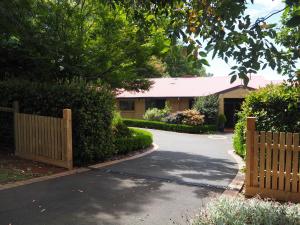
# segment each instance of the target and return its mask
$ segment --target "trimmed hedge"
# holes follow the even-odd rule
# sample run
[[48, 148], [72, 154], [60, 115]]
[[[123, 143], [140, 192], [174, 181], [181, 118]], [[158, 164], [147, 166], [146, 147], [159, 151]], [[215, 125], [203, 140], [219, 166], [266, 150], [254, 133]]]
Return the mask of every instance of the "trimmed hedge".
[[0, 81], [0, 106], [11, 106], [13, 101], [18, 101], [20, 106], [20, 112], [47, 116], [62, 117], [63, 108], [68, 108], [72, 109], [73, 150], [74, 161], [75, 165], [80, 165], [95, 162], [109, 157], [113, 155], [115, 151], [113, 144], [113, 135], [111, 125], [114, 107], [114, 99], [113, 95], [109, 89], [100, 84], [94, 85], [88, 83], [82, 80], [78, 80], [70, 82], [59, 83], [39, 83], [22, 80], [10, 80], [6, 81]]
[[123, 119], [124, 123], [128, 126], [134, 127], [149, 128], [161, 130], [172, 131], [184, 133], [196, 133], [194, 134], [201, 133], [207, 133], [216, 131], [216, 126], [214, 125], [206, 125], [194, 126], [179, 124], [171, 124], [163, 122], [156, 121], [152, 121], [136, 119]]
[[131, 132], [131, 136], [129, 137], [122, 137], [116, 138], [115, 143], [115, 147], [117, 151], [117, 154], [125, 154], [134, 151], [144, 149], [152, 145], [153, 139], [152, 135], [151, 133], [147, 131], [134, 128], [129, 128]]
[[300, 132], [300, 87], [294, 87], [284, 84], [282, 85], [270, 85], [257, 91], [253, 92], [247, 96], [242, 106], [242, 110], [239, 114], [239, 120], [235, 127], [235, 133], [233, 139], [236, 153], [244, 157], [246, 153], [245, 146], [246, 117], [252, 116], [256, 117], [256, 129], [260, 131], [287, 132], [293, 132], [297, 133]]

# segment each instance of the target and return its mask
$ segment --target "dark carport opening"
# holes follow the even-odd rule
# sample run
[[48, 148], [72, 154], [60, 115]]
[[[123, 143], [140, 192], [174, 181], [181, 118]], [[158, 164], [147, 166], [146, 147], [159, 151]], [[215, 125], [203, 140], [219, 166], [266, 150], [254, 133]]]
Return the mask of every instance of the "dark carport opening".
[[226, 120], [225, 128], [234, 128], [234, 126], [236, 123], [238, 118], [237, 113], [237, 112], [241, 110], [241, 106], [244, 100], [244, 98], [225, 98], [224, 101], [224, 113], [226, 117], [227, 121]]

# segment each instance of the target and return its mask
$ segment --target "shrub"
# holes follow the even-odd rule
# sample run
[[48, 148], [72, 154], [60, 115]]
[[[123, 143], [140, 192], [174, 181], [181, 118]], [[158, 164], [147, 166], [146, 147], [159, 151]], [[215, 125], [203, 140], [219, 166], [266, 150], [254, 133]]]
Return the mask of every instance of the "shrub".
[[114, 154], [113, 140], [111, 124], [112, 120], [112, 114], [114, 106], [114, 97], [109, 89], [100, 84], [96, 87], [82, 80], [79, 80], [61, 83], [41, 83], [31, 82], [23, 80], [0, 81], [0, 96], [6, 96], [0, 99], [0, 106], [11, 106], [13, 101], [18, 101], [20, 106], [20, 112], [47, 116], [62, 117], [62, 109], [67, 108], [72, 109], [73, 147], [74, 164], [79, 165], [89, 163], [103, 159]]
[[163, 119], [162, 121], [167, 123], [174, 124], [182, 124], [182, 122], [184, 118], [183, 113], [181, 112], [175, 112], [177, 113], [173, 113], [164, 118]]
[[204, 123], [204, 116], [199, 113], [198, 111], [194, 110], [184, 110], [186, 111], [177, 112], [169, 115], [162, 120], [164, 122], [165, 122], [173, 124], [184, 124], [194, 126], [200, 125]]
[[241, 198], [226, 198], [222, 197], [208, 204], [207, 208], [201, 212], [199, 216], [191, 223], [194, 225], [217, 225], [221, 224], [232, 225], [244, 225], [248, 224], [255, 225], [296, 225], [300, 224], [300, 204], [281, 204], [277, 202], [269, 201], [265, 201], [255, 198], [249, 199], [249, 200]]
[[114, 138], [129, 137], [132, 135], [132, 132], [124, 123], [119, 112], [114, 112], [114, 116], [112, 122], [112, 129]]
[[218, 95], [207, 95], [209, 96], [205, 96], [199, 97], [197, 98], [194, 104], [193, 109], [197, 110], [201, 114], [205, 116], [205, 122], [209, 124], [215, 124], [217, 123], [218, 113], [219, 102], [218, 101]]
[[171, 124], [163, 122], [156, 121], [152, 121], [133, 119], [123, 119], [124, 123], [129, 126], [135, 127], [148, 128], [171, 131], [186, 133], [206, 133], [213, 132], [217, 129], [215, 125], [207, 125], [193, 126], [181, 124]]
[[164, 109], [151, 108], [146, 111], [143, 118], [146, 120], [157, 121], [162, 121], [162, 119], [166, 117], [170, 112], [170, 108], [167, 103]]
[[241, 121], [240, 121], [236, 123], [233, 138], [233, 145], [236, 153], [242, 157], [245, 157], [246, 150], [244, 149], [246, 148], [245, 143], [245, 126], [243, 122]]
[[144, 149], [151, 146], [153, 141], [152, 135], [151, 133], [147, 131], [134, 128], [129, 128], [131, 132], [131, 135], [126, 137], [120, 137], [116, 138], [115, 143], [116, 150], [118, 154], [125, 154], [134, 151]]
[[183, 110], [183, 114], [182, 112], [184, 118], [183, 118], [182, 122], [183, 124], [195, 126], [200, 125], [204, 123], [204, 116], [199, 113], [198, 111], [194, 110], [185, 110], [184, 112]]
[[270, 85], [257, 91], [253, 92], [247, 96], [242, 106], [242, 110], [239, 114], [239, 120], [235, 128], [234, 143], [235, 151], [244, 155], [245, 151], [244, 145], [245, 141], [246, 118], [250, 116], [256, 117], [256, 126], [257, 130], [265, 131], [296, 132], [300, 132], [300, 87], [291, 87], [284, 84], [278, 86]]

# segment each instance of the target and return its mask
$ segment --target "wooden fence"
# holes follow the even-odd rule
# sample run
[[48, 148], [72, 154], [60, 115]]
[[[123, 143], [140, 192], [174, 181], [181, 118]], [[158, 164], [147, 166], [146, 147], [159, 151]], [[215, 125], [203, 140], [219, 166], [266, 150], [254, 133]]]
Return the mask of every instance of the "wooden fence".
[[300, 173], [299, 169], [300, 161], [299, 163], [300, 158], [299, 133], [272, 132], [258, 131], [255, 130], [255, 118], [251, 117], [247, 119], [247, 127], [246, 146], [247, 150], [246, 169], [246, 179], [245, 194], [248, 196], [252, 196], [259, 195], [264, 198], [273, 198], [278, 200], [287, 201], [300, 202]]
[[15, 155], [23, 158], [41, 162], [71, 169], [73, 168], [72, 138], [72, 126], [71, 109], [63, 109], [63, 118], [58, 118], [50, 117], [19, 113], [19, 108], [17, 103], [14, 103], [14, 108], [0, 107], [0, 110], [5, 110], [14, 114], [14, 133], [15, 151]]

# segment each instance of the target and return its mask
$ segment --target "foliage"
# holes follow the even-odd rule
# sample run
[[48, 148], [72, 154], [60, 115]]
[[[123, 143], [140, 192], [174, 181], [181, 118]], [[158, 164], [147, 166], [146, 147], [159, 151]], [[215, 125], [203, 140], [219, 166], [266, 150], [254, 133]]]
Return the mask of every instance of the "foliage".
[[136, 89], [147, 89], [151, 83], [143, 79], [151, 74], [152, 69], [148, 62], [152, 56], [163, 56], [168, 49], [170, 42], [167, 38], [162, 21], [160, 28], [151, 25], [150, 20], [146, 29], [142, 28], [134, 19], [132, 14], [119, 5], [110, 6], [109, 1], [87, 0], [72, 0], [68, 1], [54, 0], [2, 0], [0, 4], [0, 38], [0, 77], [24, 77], [34, 80], [51, 81], [64, 78], [83, 77], [89, 80], [95, 80], [100, 79], [115, 88]]
[[173, 124], [184, 124], [194, 126], [200, 125], [204, 123], [204, 116], [199, 113], [198, 111], [189, 109], [189, 110], [182, 111], [174, 113], [171, 114], [165, 117], [162, 121]]
[[208, 133], [213, 132], [217, 129], [215, 125], [207, 125], [193, 126], [182, 124], [172, 124], [163, 122], [134, 119], [123, 119], [126, 125], [134, 127], [149, 128], [161, 130], [173, 131], [177, 132], [186, 133]]
[[219, 126], [224, 126], [224, 124], [225, 124], [227, 120], [224, 114], [220, 114], [218, 117], [218, 122]]
[[289, 204], [281, 204], [277, 202], [263, 200], [256, 198], [249, 199], [237, 198], [228, 198], [222, 197], [208, 204], [207, 208], [201, 212], [199, 216], [193, 221], [192, 225], [217, 225], [221, 224], [232, 225], [243, 225], [247, 224], [258, 225], [283, 225], [281, 224], [290, 225], [296, 225], [300, 223], [300, 205], [288, 203]]
[[120, 114], [120, 113], [115, 111], [114, 114], [112, 122], [112, 129], [114, 138], [128, 137], [132, 136], [132, 132], [131, 131], [124, 123]]
[[170, 112], [170, 108], [168, 104], [167, 103], [164, 109], [150, 108], [146, 111], [143, 118], [146, 120], [157, 121], [162, 121], [162, 119], [166, 117]]
[[64, 108], [70, 108], [72, 112], [73, 150], [74, 161], [76, 165], [85, 164], [104, 159], [113, 154], [113, 140], [111, 124], [113, 115], [112, 115], [114, 104], [114, 98], [112, 94], [106, 87], [99, 83], [95, 86], [88, 83], [82, 80], [77, 80], [60, 83], [43, 83], [31, 82], [23, 80], [0, 81], [0, 96], [6, 96], [0, 99], [0, 106], [11, 106], [13, 101], [18, 101], [20, 106], [20, 112], [25, 113], [47, 116], [62, 117], [62, 112]]
[[244, 134], [246, 127], [246, 118], [250, 116], [256, 117], [256, 129], [264, 131], [289, 132], [300, 132], [300, 109], [299, 111], [300, 103], [300, 87], [292, 87], [284, 84], [278, 86], [270, 85], [257, 91], [250, 93], [246, 98], [242, 106], [242, 110], [239, 114], [239, 120], [236, 128], [235, 139], [237, 144], [234, 146], [239, 148], [234, 150], [238, 152], [244, 153], [244, 149], [240, 147], [242, 147], [245, 142]]
[[190, 109], [189, 109], [182, 112], [183, 117], [182, 124], [190, 125], [195, 126], [200, 125], [204, 123], [204, 115], [201, 115], [198, 111]]
[[245, 141], [246, 137], [245, 128], [245, 123], [242, 121], [240, 121], [236, 123], [234, 131], [233, 140], [233, 146], [235, 150], [235, 152], [239, 155], [244, 158], [246, 154], [246, 150]]
[[163, 59], [166, 65], [166, 73], [171, 77], [193, 76], [205, 77], [206, 76], [210, 76], [213, 74], [207, 74], [205, 69], [199, 58], [200, 57], [188, 57], [187, 51], [187, 47], [182, 45], [173, 45], [175, 46], [171, 46], [169, 51], [167, 55]]
[[216, 95], [211, 95], [199, 97], [196, 100], [192, 108], [198, 111], [205, 116], [205, 122], [209, 124], [216, 124], [217, 122], [218, 114], [218, 110], [219, 104], [218, 95], [214, 94]]
[[[248, 74], [253, 73], [268, 66], [284, 74], [288, 74], [292, 79], [295, 75], [295, 64], [300, 55], [300, 51], [295, 51], [295, 57], [291, 57], [290, 52], [285, 50], [282, 46], [277, 47], [272, 40], [276, 39], [277, 33], [278, 25], [274, 24], [267, 24], [266, 20], [272, 15], [257, 19], [254, 24], [251, 21], [250, 15], [246, 15], [245, 11], [249, 2], [245, 0], [237, 1], [225, 1], [213, 0], [199, 1], [181, 0], [159, 1], [148, 1], [114, 0], [113, 3], [134, 11], [135, 19], [141, 22], [139, 24], [146, 24], [147, 18], [151, 17], [153, 24], [159, 26], [159, 22], [162, 16], [167, 16], [169, 21], [167, 30], [171, 40], [182, 39], [187, 47], [187, 53], [188, 57], [198, 57], [200, 54], [200, 63], [203, 65], [209, 65], [206, 59], [207, 53], [212, 52], [213, 57], [218, 56], [226, 62], [231, 60], [237, 63], [232, 67], [231, 78], [231, 83], [239, 77], [243, 79], [245, 84], [249, 82]], [[286, 9], [293, 9], [287, 12], [289, 20], [284, 26], [288, 26], [292, 25], [299, 28], [300, 24], [298, 13], [300, 2], [299, 0], [286, 0]], [[281, 11], [280, 10], [271, 14], [273, 15]], [[278, 45], [282, 44], [279, 39]], [[299, 46], [294, 46], [296, 50]], [[255, 1], [251, 0], [251, 4]]]
[[134, 128], [130, 128], [131, 134], [130, 136], [116, 138], [115, 143], [115, 147], [118, 154], [125, 154], [133, 151], [145, 149], [151, 146], [151, 145], [153, 141], [152, 134], [148, 131], [138, 129]]

